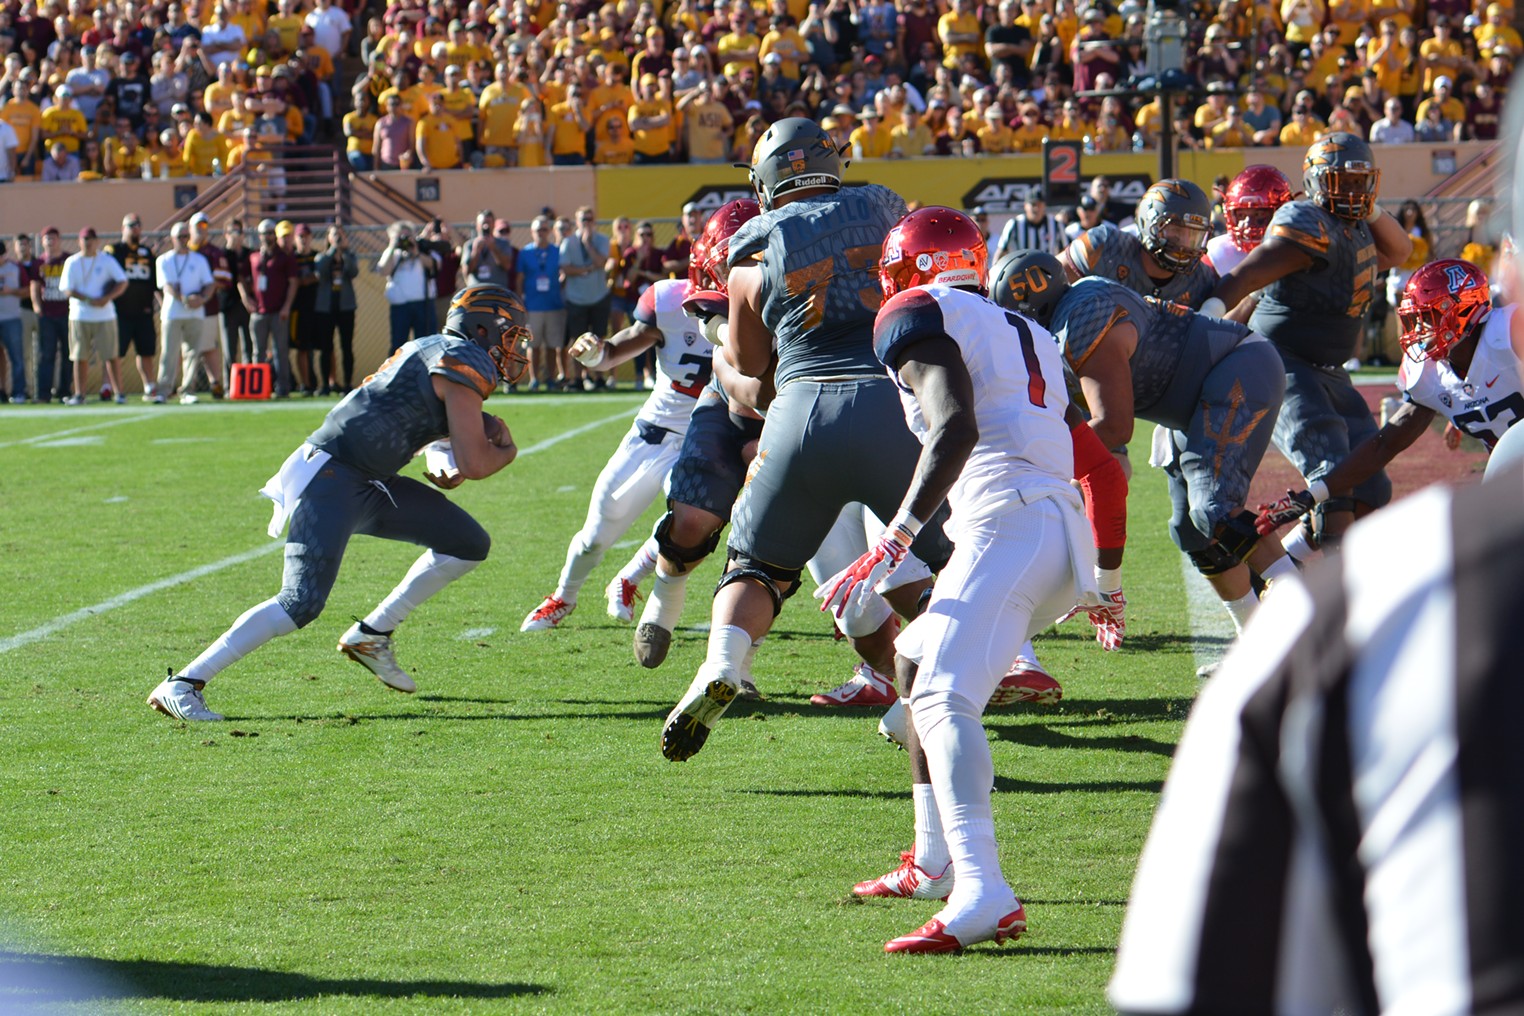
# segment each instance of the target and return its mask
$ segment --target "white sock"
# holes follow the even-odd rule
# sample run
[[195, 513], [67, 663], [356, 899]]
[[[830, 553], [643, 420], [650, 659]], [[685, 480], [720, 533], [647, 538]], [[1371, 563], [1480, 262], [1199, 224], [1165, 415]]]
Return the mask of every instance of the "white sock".
[[711, 672], [720, 674], [732, 681], [737, 681], [745, 672], [746, 662], [752, 651], [752, 636], [744, 629], [735, 625], [723, 625], [712, 629], [709, 635], [706, 659], [703, 666]]
[[568, 604], [575, 604], [580, 590], [588, 577], [601, 561], [605, 552], [603, 547], [594, 547], [585, 528], [574, 536], [568, 548], [565, 564], [559, 578], [554, 597]]
[[1265, 582], [1270, 583], [1291, 575], [1296, 575], [1298, 571], [1294, 560], [1288, 555], [1277, 559], [1261, 573], [1261, 577]]
[[1029, 664], [1034, 668], [1041, 669], [1040, 665], [1035, 654], [1035, 649], [1030, 639], [1022, 645], [1015, 660]]
[[940, 876], [950, 861], [947, 844], [942, 829], [933, 786], [919, 783], [912, 785], [915, 815], [914, 863], [934, 877]]
[[618, 577], [637, 587], [657, 569], [657, 548], [654, 539], [648, 539], [619, 573]]
[[1318, 551], [1308, 542], [1305, 531], [1302, 525], [1298, 524], [1293, 526], [1282, 539], [1282, 546], [1286, 553], [1297, 562], [1304, 564], [1312, 560], [1318, 555]]
[[1252, 589], [1244, 596], [1234, 600], [1225, 600], [1224, 605], [1234, 624], [1237, 632], [1241, 634], [1250, 617], [1258, 605], [1258, 598]]
[[674, 632], [682, 613], [688, 575], [667, 576], [661, 567], [657, 567], [654, 573], [653, 585], [641, 614], [640, 623], [653, 623], [669, 632]]
[[297, 625], [274, 597], [251, 608], [238, 618], [228, 630], [175, 676], [189, 681], [204, 683], [246, 655], [274, 638], [289, 634], [297, 630]]
[[417, 558], [403, 579], [363, 621], [366, 626], [378, 632], [391, 632], [419, 605], [453, 581], [471, 571], [481, 563], [439, 554], [429, 549]]
[[765, 636], [752, 642], [748, 651], [745, 655], [742, 664], [742, 669], [739, 676], [749, 681], [752, 681], [752, 666], [758, 650], [760, 646], [765, 638]]
[[991, 754], [978, 707], [956, 693], [930, 693], [915, 699], [911, 711], [927, 760], [943, 832], [957, 879], [942, 919], [964, 918], [993, 922], [1010, 911], [1015, 899], [1001, 872], [994, 830], [991, 800], [994, 772]]

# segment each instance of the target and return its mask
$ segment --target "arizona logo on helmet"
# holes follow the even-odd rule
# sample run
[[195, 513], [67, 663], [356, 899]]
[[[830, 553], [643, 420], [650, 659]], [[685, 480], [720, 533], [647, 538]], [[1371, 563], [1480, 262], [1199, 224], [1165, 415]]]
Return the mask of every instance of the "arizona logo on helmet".
[[1469, 265], [1458, 265], [1447, 266], [1445, 270], [1447, 285], [1451, 294], [1457, 294], [1470, 283], [1472, 271]]

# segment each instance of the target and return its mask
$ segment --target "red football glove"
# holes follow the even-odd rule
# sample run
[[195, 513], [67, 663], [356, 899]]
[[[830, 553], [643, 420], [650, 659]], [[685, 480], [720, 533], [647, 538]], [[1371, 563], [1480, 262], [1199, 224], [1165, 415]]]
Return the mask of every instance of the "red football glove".
[[1089, 608], [1076, 607], [1060, 619], [1060, 624], [1082, 612], [1086, 613], [1096, 632], [1096, 641], [1106, 651], [1114, 651], [1121, 648], [1125, 635], [1125, 613], [1126, 599], [1119, 587], [1116, 591], [1099, 593], [1103, 603]]
[[887, 529], [876, 546], [861, 556], [852, 565], [828, 579], [815, 590], [814, 597], [823, 600], [820, 609], [824, 611], [833, 609], [836, 617], [840, 619], [849, 608], [861, 611], [882, 582], [889, 577], [904, 559], [914, 538], [912, 529], [903, 524], [897, 524]]
[[1255, 522], [1256, 531], [1262, 536], [1270, 535], [1283, 525], [1297, 521], [1313, 509], [1317, 505], [1314, 497], [1308, 490], [1294, 491], [1288, 490], [1285, 496], [1272, 503], [1258, 506]]

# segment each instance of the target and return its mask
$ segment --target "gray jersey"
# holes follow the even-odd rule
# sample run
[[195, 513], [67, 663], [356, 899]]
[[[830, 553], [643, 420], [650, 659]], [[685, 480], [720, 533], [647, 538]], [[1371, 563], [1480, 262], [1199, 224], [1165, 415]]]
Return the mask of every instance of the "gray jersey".
[[1186, 430], [1199, 408], [1202, 385], [1208, 373], [1249, 334], [1250, 329], [1241, 324], [1200, 315], [1179, 304], [1142, 296], [1122, 285], [1103, 278], [1089, 276], [1073, 284], [1055, 308], [1050, 327], [1073, 370], [1078, 371], [1114, 326], [1125, 321], [1134, 327], [1139, 341], [1130, 362], [1135, 416], [1172, 428]]
[[1177, 274], [1161, 286], [1148, 274], [1143, 261], [1144, 250], [1139, 238], [1107, 222], [1078, 235], [1065, 252], [1065, 257], [1080, 274], [1114, 281], [1141, 295], [1197, 307], [1211, 294], [1218, 280], [1217, 272], [1204, 261], [1198, 263], [1189, 272]]
[[1289, 244], [1305, 252], [1314, 262], [1307, 270], [1295, 272], [1264, 287], [1250, 323], [1256, 331], [1311, 363], [1327, 366], [1342, 364], [1353, 355], [1368, 316], [1377, 274], [1377, 253], [1369, 224], [1340, 219], [1309, 200], [1288, 201], [1274, 212], [1266, 240]]
[[384, 479], [395, 475], [424, 445], [449, 435], [445, 405], [432, 388], [432, 377], [437, 375], [466, 386], [486, 399], [497, 386], [500, 377], [488, 352], [473, 342], [450, 335], [436, 335], [406, 343], [330, 412], [320, 427], [308, 438], [308, 442], [373, 479]]
[[885, 236], [907, 209], [901, 197], [882, 186], [868, 185], [797, 200], [746, 222], [730, 240], [729, 266], [762, 262], [762, 319], [775, 337], [779, 357], [775, 378], [778, 389], [800, 377], [828, 378], [861, 375], [881, 376], [884, 371], [873, 353], [873, 324], [882, 298], [876, 270]]

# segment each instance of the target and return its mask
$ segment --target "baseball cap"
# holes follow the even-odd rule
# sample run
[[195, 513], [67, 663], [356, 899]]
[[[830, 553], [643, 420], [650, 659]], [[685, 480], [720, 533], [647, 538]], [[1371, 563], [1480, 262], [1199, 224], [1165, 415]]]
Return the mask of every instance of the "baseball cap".
[[1080, 198], [1079, 207], [1086, 210], [1094, 210], [1099, 206], [1096, 200], [1093, 196], [1086, 194]]
[[[1026, 200], [1033, 202], [1045, 202], [1045, 193], [1041, 186], [1030, 188]], [[1090, 199], [1093, 203], [1093, 198]]]
[[72, 97], [73, 94], [71, 89], [66, 85], [59, 85], [55, 91], [55, 96], [59, 98], [65, 98]]
[[698, 211], [700, 206], [695, 202], [690, 201], [683, 204], [681, 211], [685, 214]]
[[57, 226], [49, 225], [41, 231], [41, 236], [52, 235], [59, 235], [60, 231]]
[[1441, 75], [1433, 82], [1436, 88], [1442, 87], [1449, 88], [1453, 88], [1453, 83], [1450, 77]]
[[275, 227], [275, 232], [277, 236], [289, 235], [294, 233], [296, 226], [288, 220], [281, 220]]
[[1107, 19], [1104, 12], [1096, 8], [1092, 7], [1086, 11], [1083, 17], [1084, 22], [1103, 22]]
[[845, 104], [837, 104], [831, 111], [831, 115], [838, 117], [857, 117], [857, 112]]
[[683, 59], [687, 59], [689, 54], [686, 48], [682, 47], [678, 47], [673, 51], [672, 56], [673, 60]]
[[782, 56], [776, 52], [771, 52], [763, 58], [763, 64], [769, 64], [780, 65], [784, 62]]
[[865, 119], [879, 119], [879, 113], [876, 107], [870, 105], [864, 107], [860, 116]]
[[258, 224], [257, 228], [257, 232], [261, 234], [272, 233], [276, 231], [277, 225], [273, 219], [266, 218], [261, 220]]
[[88, 239], [95, 239], [98, 235], [94, 227], [85, 227], [79, 231], [79, 239], [82, 241]]
[[189, 222], [192, 227], [204, 225], [209, 227], [211, 224], [209, 217], [203, 212], [197, 212], [190, 218]]

